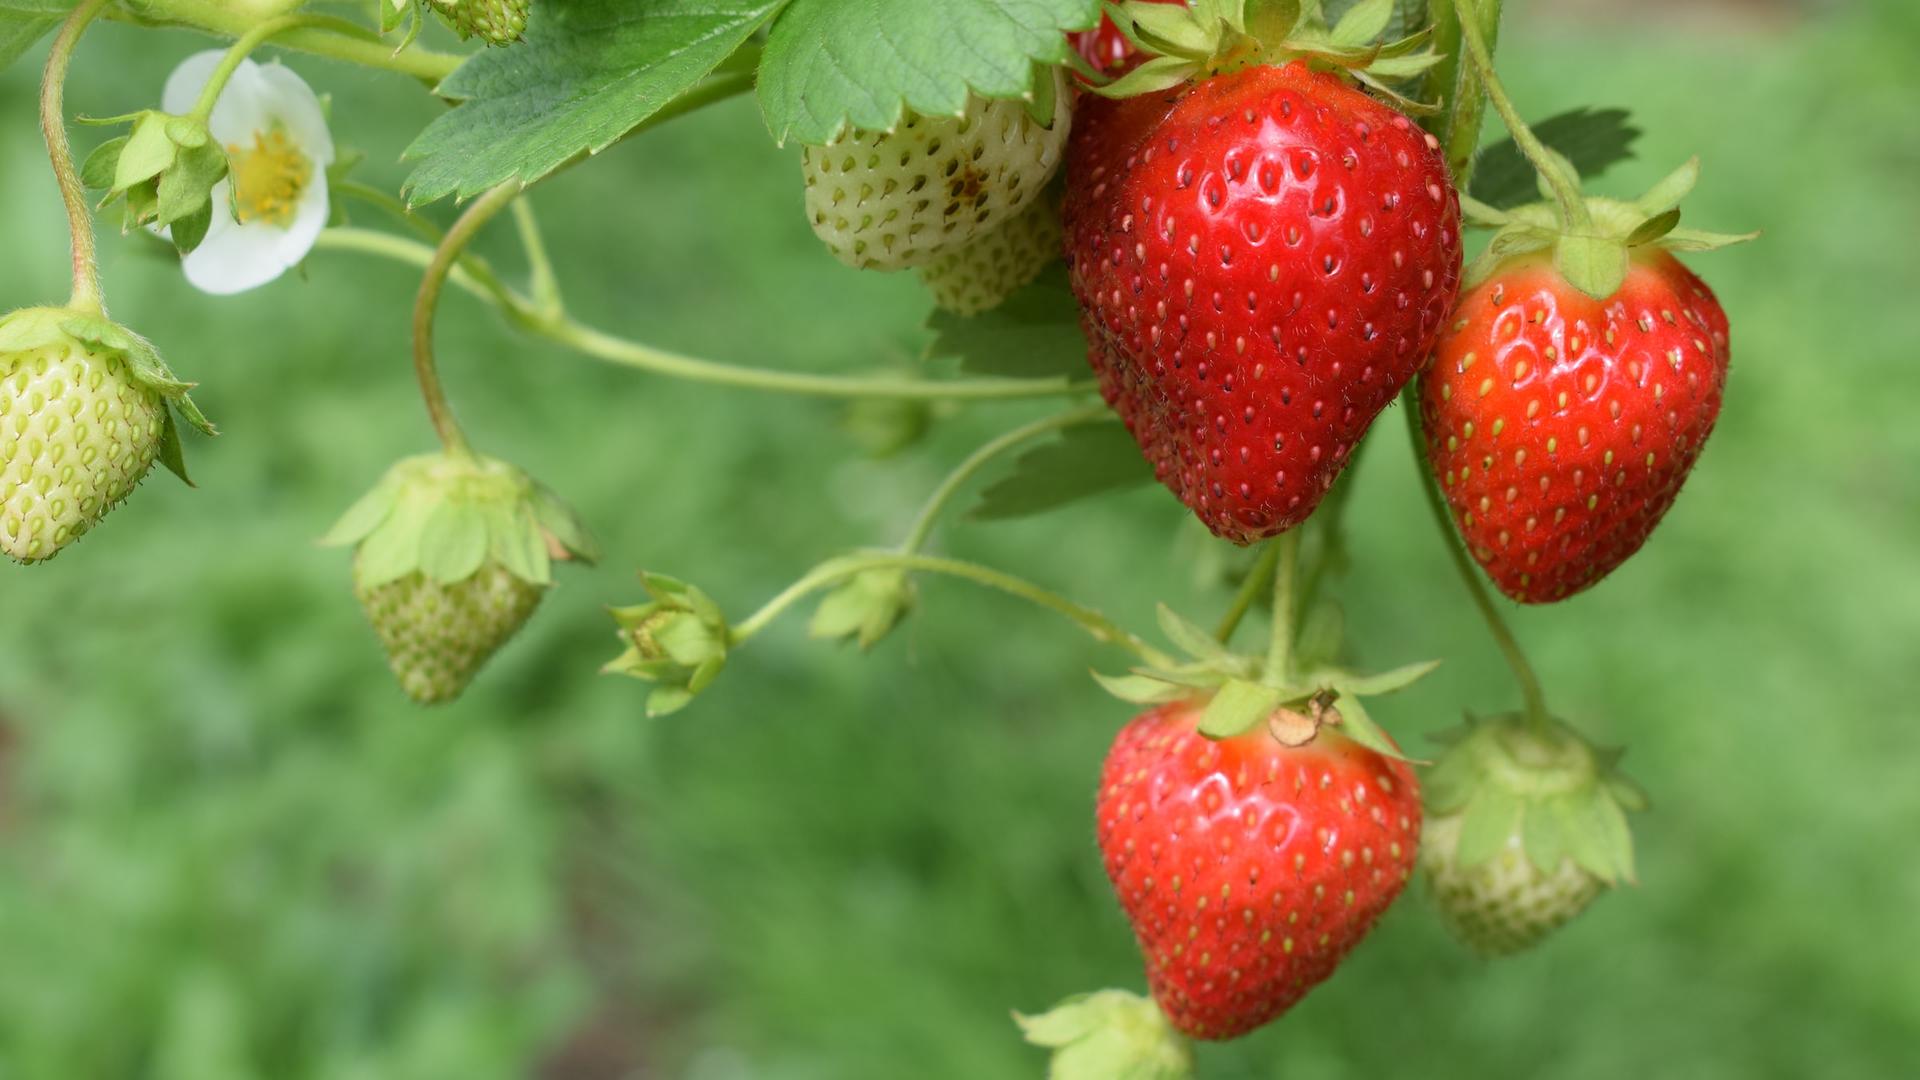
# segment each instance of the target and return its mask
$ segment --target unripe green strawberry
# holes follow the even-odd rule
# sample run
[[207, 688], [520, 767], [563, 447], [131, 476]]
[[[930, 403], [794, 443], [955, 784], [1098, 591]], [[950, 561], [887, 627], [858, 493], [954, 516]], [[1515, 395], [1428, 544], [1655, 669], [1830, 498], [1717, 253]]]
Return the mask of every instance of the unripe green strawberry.
[[1026, 209], [1039, 195], [1060, 164], [1070, 125], [1069, 97], [1058, 69], [1051, 80], [1041, 80], [1041, 100], [1050, 106], [1050, 124], [1034, 120], [1033, 105], [1020, 100], [972, 98], [961, 117], [908, 115], [890, 132], [851, 130], [826, 147], [804, 147], [805, 205], [814, 230], [837, 258], [853, 267], [890, 270], [921, 266], [974, 241]]
[[976, 315], [997, 307], [1013, 293], [1035, 279], [1046, 266], [1061, 258], [1062, 231], [1057, 207], [1045, 198], [1037, 200], [1019, 215], [968, 244], [948, 252], [918, 271], [938, 307], [962, 315]]
[[182, 471], [169, 398], [181, 403], [182, 414], [203, 428], [205, 420], [184, 396], [187, 386], [174, 380], [146, 341], [94, 314], [64, 308], [30, 308], [0, 318], [0, 550], [23, 564], [46, 560], [86, 532], [133, 491], [157, 459]]
[[432, 0], [433, 5], [463, 38], [478, 36], [493, 46], [505, 46], [520, 40], [526, 26], [532, 0]]
[[509, 464], [464, 453], [435, 453], [397, 462], [375, 489], [351, 508], [321, 542], [334, 545], [355, 544], [354, 590], [389, 657], [390, 667], [409, 697], [424, 705], [456, 699], [483, 664], [523, 626], [551, 583], [552, 559], [593, 559], [592, 543], [575, 514], [551, 493]]
[[1524, 951], [1579, 914], [1605, 889], [1633, 877], [1632, 843], [1623, 811], [1644, 809], [1645, 795], [1613, 767], [1619, 754], [1598, 751], [1562, 722], [1533, 723], [1520, 714], [1470, 722], [1428, 776], [1428, 822], [1420, 854], [1435, 908], [1454, 936], [1485, 957]]

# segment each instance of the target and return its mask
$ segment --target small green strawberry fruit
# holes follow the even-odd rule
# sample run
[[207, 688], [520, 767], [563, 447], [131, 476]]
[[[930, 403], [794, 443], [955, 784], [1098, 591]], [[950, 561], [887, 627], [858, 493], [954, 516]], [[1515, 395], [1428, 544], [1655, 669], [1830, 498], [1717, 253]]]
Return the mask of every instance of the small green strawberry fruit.
[[1057, 207], [1045, 198], [1037, 200], [1019, 215], [968, 244], [943, 254], [919, 270], [920, 278], [940, 308], [962, 315], [978, 315], [999, 306], [1007, 297], [1036, 278], [1044, 268], [1061, 257], [1062, 231]]
[[462, 38], [479, 37], [492, 46], [504, 46], [519, 41], [526, 27], [532, 0], [430, 0], [433, 5]]
[[826, 147], [804, 147], [805, 205], [814, 230], [837, 258], [853, 267], [886, 270], [923, 266], [988, 234], [1036, 201], [1061, 162], [1070, 124], [1069, 97], [1062, 74], [1055, 68], [1052, 77], [1038, 78], [1036, 101], [971, 99], [962, 115], [933, 117], [910, 114], [890, 132], [851, 130]]
[[1633, 879], [1633, 851], [1624, 811], [1645, 809], [1645, 794], [1615, 768], [1619, 752], [1599, 751], [1563, 722], [1536, 725], [1520, 714], [1470, 722], [1448, 738], [1455, 740], [1427, 776], [1428, 822], [1421, 853], [1433, 903], [1452, 935], [1484, 956], [1503, 956], [1529, 948], [1587, 908], [1607, 888]]
[[593, 543], [572, 509], [511, 464], [467, 454], [435, 453], [405, 459], [392, 467], [377, 487], [353, 506], [320, 542], [335, 546], [356, 545], [353, 588], [389, 658], [390, 667], [409, 697], [424, 705], [454, 700], [488, 659], [525, 623], [551, 583], [551, 563], [557, 559], [593, 560]]
[[174, 379], [150, 343], [97, 314], [75, 309], [42, 307], [17, 310], [0, 319], [0, 550], [23, 564], [47, 560], [91, 528], [135, 489], [157, 459], [186, 480], [174, 413], [210, 435], [213, 430], [186, 394], [190, 385]]
[[682, 709], [717, 677], [724, 665], [733, 636], [719, 606], [699, 588], [662, 574], [644, 573], [641, 580], [652, 598], [648, 603], [612, 610], [626, 651], [603, 667], [605, 673], [621, 674], [656, 684], [647, 701], [648, 716], [664, 716]]

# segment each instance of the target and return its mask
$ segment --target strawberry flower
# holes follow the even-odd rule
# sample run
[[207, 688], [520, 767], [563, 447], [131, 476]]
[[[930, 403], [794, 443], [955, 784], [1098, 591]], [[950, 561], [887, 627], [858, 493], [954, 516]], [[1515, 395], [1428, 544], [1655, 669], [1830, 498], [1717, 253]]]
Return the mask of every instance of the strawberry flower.
[[[312, 248], [329, 217], [327, 169], [334, 159], [334, 145], [320, 100], [298, 75], [277, 63], [262, 65], [249, 60], [241, 63], [219, 95], [207, 124], [213, 137], [226, 151], [231, 171], [213, 190], [212, 217], [204, 240], [182, 259], [188, 282], [207, 293], [222, 295], [242, 292], [270, 282], [301, 261]], [[163, 92], [163, 109], [170, 114], [190, 112], [223, 55], [218, 49], [187, 57], [171, 74]]]

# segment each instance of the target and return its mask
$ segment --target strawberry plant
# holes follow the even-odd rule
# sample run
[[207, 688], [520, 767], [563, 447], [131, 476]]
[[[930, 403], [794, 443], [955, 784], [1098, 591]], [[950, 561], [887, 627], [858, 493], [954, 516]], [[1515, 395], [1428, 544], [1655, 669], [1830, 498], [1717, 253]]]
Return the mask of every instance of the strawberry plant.
[[[754, 611], [729, 611], [688, 566], [653, 568], [646, 550], [607, 553], [639, 568], [646, 598], [614, 597], [605, 672], [630, 678], [637, 708], [656, 718], [699, 707], [703, 690], [754, 661], [753, 640], [787, 612], [811, 602], [813, 635], [874, 649], [921, 612], [917, 585], [932, 575], [966, 580], [1063, 618], [1114, 652], [1096, 685], [1138, 713], [1116, 737], [1087, 815], [1118, 904], [1138, 937], [1147, 994], [1098, 989], [1019, 1020], [1059, 1077], [1192, 1076], [1194, 1040], [1229, 1040], [1275, 1021], [1336, 969], [1417, 876], [1444, 926], [1490, 956], [1535, 946], [1635, 871], [1628, 817], [1649, 802], [1605, 750], [1556, 713], [1487, 582], [1516, 602], [1553, 604], [1602, 581], [1651, 539], [1711, 436], [1729, 376], [1733, 319], [1683, 257], [1750, 239], [1680, 225], [1696, 161], [1632, 200], [1586, 193], [1637, 134], [1618, 110], [1579, 109], [1529, 124], [1494, 66], [1500, 0], [1133, 0], [949, 0], [379, 0], [325, 12], [295, 0], [32, 0], [0, 4], [0, 61], [51, 32], [39, 116], [71, 234], [72, 295], [61, 305], [21, 306], [0, 320], [0, 544], [20, 564], [48, 561], [131, 495], [156, 460], [185, 478], [182, 428], [215, 432], [149, 339], [108, 319], [94, 213], [113, 204], [129, 244], [167, 245], [191, 285], [213, 295], [264, 286], [322, 243], [419, 268], [408, 338], [385, 346], [410, 360], [436, 447], [396, 463], [323, 539], [343, 548], [341, 597], [357, 596], [403, 693], [425, 705], [486, 691], [485, 664], [536, 612], [561, 563], [597, 558], [589, 528], [562, 499], [463, 428], [439, 371], [435, 328], [448, 286], [473, 294], [519, 331], [610, 364], [714, 388], [841, 400], [876, 450], [898, 450], [959, 409], [1048, 405], [956, 462], [897, 540], [831, 553]], [[932, 307], [924, 365], [905, 372], [832, 374], [707, 361], [585, 324], [566, 305], [528, 191], [680, 116], [750, 93], [774, 142], [794, 148], [793, 201], [831, 259], [868, 272], [915, 271]], [[1469, 724], [1433, 753], [1394, 740], [1366, 702], [1414, 683], [1433, 663], [1358, 673], [1335, 592], [1349, 566], [1342, 515], [1368, 445], [1418, 458], [1430, 522], [1513, 675], [1520, 706]], [[958, 501], [992, 470], [972, 516], [983, 522], [1031, 516], [1157, 479], [1198, 520], [1238, 591], [1210, 628], [1165, 606], [1153, 635], [1004, 568], [941, 555], [936, 540]], [[87, 26], [102, 18], [207, 32], [226, 44], [185, 58], [157, 101], [135, 98], [83, 158], [68, 145], [66, 73]], [[350, 118], [331, 117], [297, 68], [304, 53], [389, 73], [393, 95], [429, 94], [447, 103], [406, 150], [411, 179], [396, 193], [354, 179]], [[509, 214], [529, 271], [516, 283], [470, 247]], [[391, 231], [346, 223], [347, 202], [370, 202], [399, 222]], [[443, 199], [462, 207], [444, 231], [420, 211]], [[1247, 623], [1265, 623], [1265, 647], [1240, 652]], [[1509, 138], [1481, 148], [1489, 109]], [[1381, 420], [1397, 404], [1411, 439]]]

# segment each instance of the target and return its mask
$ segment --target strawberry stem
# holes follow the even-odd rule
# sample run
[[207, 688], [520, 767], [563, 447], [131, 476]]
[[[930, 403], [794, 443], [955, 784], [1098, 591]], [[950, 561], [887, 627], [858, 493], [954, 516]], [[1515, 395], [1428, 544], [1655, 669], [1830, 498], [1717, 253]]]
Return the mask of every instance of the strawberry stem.
[[363, 37], [378, 42], [378, 36], [346, 20], [327, 16], [292, 14], [269, 19], [250, 27], [229, 46], [209, 78], [189, 115], [205, 122], [211, 115], [221, 93], [243, 61], [254, 51], [270, 39], [288, 31], [304, 28], [326, 28], [346, 35]]
[[1584, 230], [1591, 228], [1591, 219], [1579, 189], [1578, 181], [1551, 151], [1542, 144], [1526, 124], [1507, 95], [1496, 73], [1478, 7], [1481, 0], [1454, 0], [1461, 14], [1458, 22], [1467, 56], [1488, 98], [1524, 156], [1552, 190], [1560, 213], [1562, 227], [1569, 231]]
[[1278, 543], [1270, 542], [1263, 547], [1257, 560], [1241, 584], [1229, 609], [1216, 629], [1214, 636], [1223, 646], [1228, 643], [1260, 593], [1269, 588], [1273, 580], [1280, 552]]
[[1552, 724], [1540, 681], [1533, 667], [1496, 606], [1492, 597], [1456, 532], [1454, 524], [1431, 470], [1427, 467], [1425, 441], [1420, 419], [1418, 396], [1410, 383], [1402, 394], [1401, 407], [1407, 418], [1407, 426], [1422, 491], [1458, 576], [1469, 593], [1509, 666], [1522, 693], [1525, 713], [1531, 723], [1543, 730]]
[[104, 305], [98, 270], [96, 240], [85, 190], [76, 169], [66, 131], [64, 109], [64, 86], [74, 51], [85, 29], [106, 4], [108, 0], [84, 0], [68, 15], [55, 38], [44, 69], [39, 102], [40, 120], [51, 164], [69, 222], [73, 281], [68, 307], [104, 315]]
[[1279, 552], [1274, 584], [1271, 634], [1264, 673], [1267, 681], [1275, 685], [1285, 683], [1288, 679], [1294, 641], [1295, 609], [1300, 530], [1295, 527], [1274, 540]]
[[[1430, 10], [1433, 32], [1433, 47], [1443, 58], [1427, 76], [1426, 97], [1443, 102], [1444, 110], [1430, 126], [1442, 143], [1449, 171], [1457, 188], [1464, 194], [1469, 187], [1476, 159], [1486, 100], [1486, 93], [1471, 64], [1463, 62], [1460, 17], [1454, 0], [1431, 0]], [[1479, 0], [1477, 26], [1490, 52], [1497, 47], [1502, 0]]]
[[[446, 79], [467, 57], [427, 49], [415, 43], [398, 50], [368, 31], [343, 20], [333, 19], [324, 24], [291, 29], [276, 43], [281, 47], [367, 67], [405, 74], [430, 85]], [[109, 12], [107, 18], [145, 25], [178, 26], [226, 37], [239, 37], [255, 26], [255, 17], [224, 0], [165, 0], [165, 4], [135, 5]]]
[[919, 512], [899, 550], [903, 554], [914, 554], [925, 546], [941, 513], [966, 482], [997, 457], [1019, 446], [1051, 433], [1086, 423], [1118, 420], [1113, 411], [1102, 403], [1080, 407], [1039, 419], [1004, 433], [982, 445], [956, 467], [933, 493]]
[[519, 195], [523, 186], [515, 179], [492, 188], [473, 202], [448, 229], [426, 267], [415, 302], [412, 319], [414, 368], [431, 422], [447, 452], [457, 457], [471, 456], [472, 450], [452, 411], [437, 370], [433, 341], [434, 323], [440, 297], [448, 277], [471, 239], [495, 216]]
[[788, 609], [811, 594], [868, 570], [893, 569], [940, 574], [965, 580], [1024, 599], [1066, 617], [1086, 630], [1095, 640], [1127, 649], [1148, 666], [1165, 669], [1179, 666], [1179, 661], [1154, 647], [1099, 612], [1079, 604], [1031, 582], [980, 564], [936, 556], [890, 552], [858, 552], [821, 563], [729, 630], [729, 645], [737, 646], [757, 635]]

